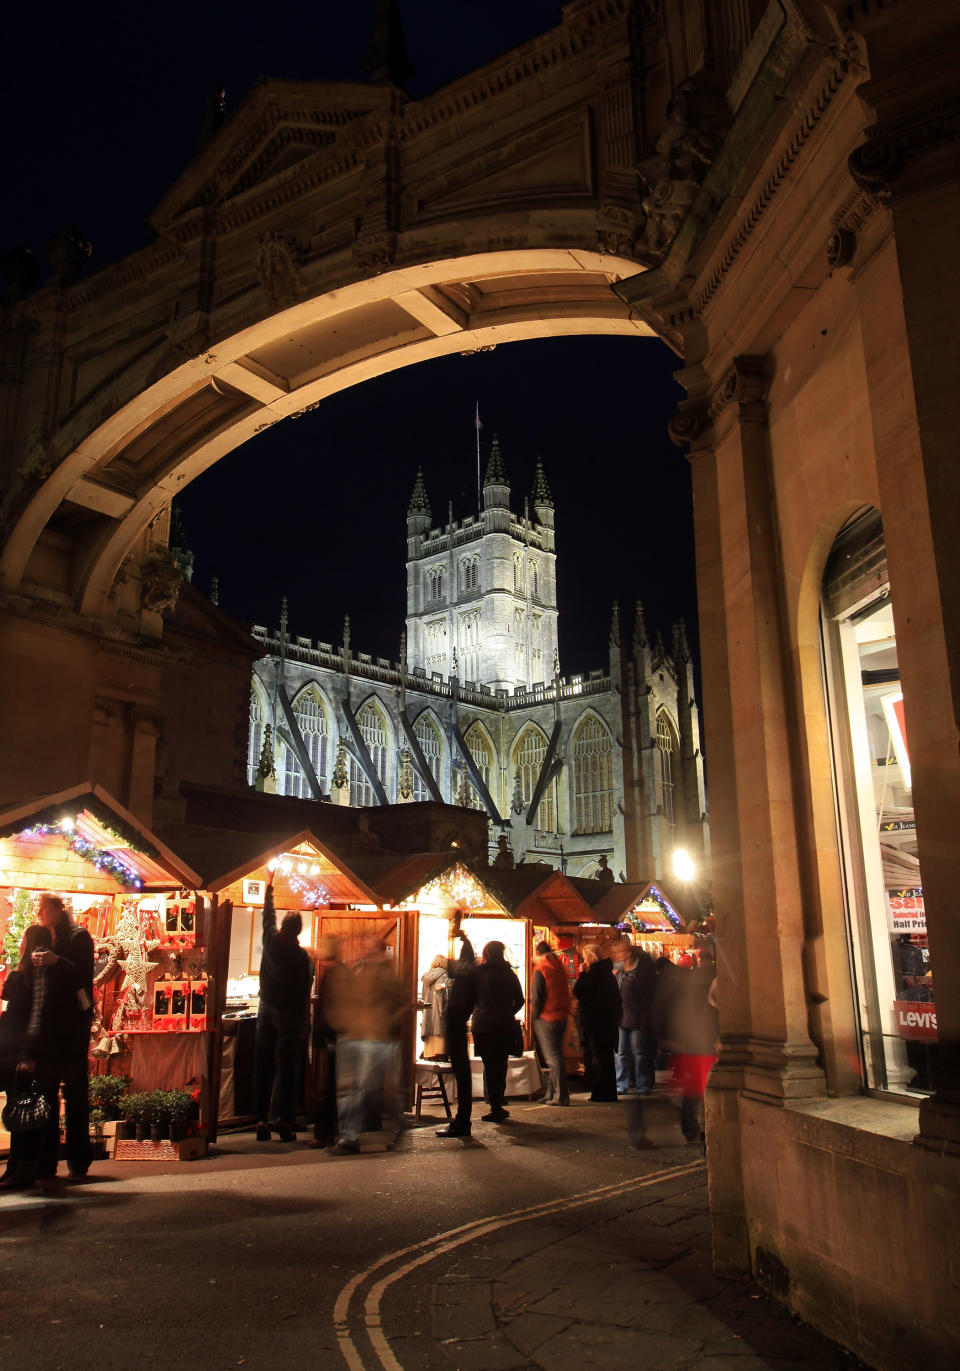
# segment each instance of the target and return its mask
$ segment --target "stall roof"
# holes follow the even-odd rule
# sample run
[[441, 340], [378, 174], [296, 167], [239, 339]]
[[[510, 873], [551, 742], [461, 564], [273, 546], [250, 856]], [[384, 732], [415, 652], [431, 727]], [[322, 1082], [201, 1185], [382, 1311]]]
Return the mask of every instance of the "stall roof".
[[593, 908], [593, 917], [597, 922], [615, 925], [624, 921], [627, 915], [654, 892], [674, 914], [675, 922], [665, 915], [650, 913], [650, 917], [640, 916], [648, 928], [672, 932], [682, 929], [685, 922], [682, 916], [658, 884], [652, 880], [640, 883], [617, 883], [607, 887], [603, 896]]
[[490, 870], [488, 883], [508, 909], [515, 915], [541, 921], [561, 923], [582, 923], [593, 916], [590, 906], [569, 878], [560, 871], [545, 864], [535, 863], [522, 865], [511, 870]]
[[325, 861], [321, 875], [323, 885], [334, 903], [361, 903], [379, 905], [381, 900], [373, 889], [357, 875], [309, 829], [305, 828], [293, 833], [263, 834], [224, 831], [208, 832], [199, 831], [192, 836], [184, 835], [183, 845], [203, 873], [202, 887], [211, 892], [218, 892], [265, 866], [270, 861], [303, 845], [308, 845]]
[[141, 822], [99, 785], [83, 782], [69, 789], [21, 803], [0, 813], [0, 839], [12, 837], [41, 825], [59, 826], [66, 820], [73, 826], [72, 831], [87, 844], [119, 862], [136, 876], [143, 890], [165, 890], [175, 886], [196, 889], [200, 886], [200, 878], [196, 871], [177, 856]]

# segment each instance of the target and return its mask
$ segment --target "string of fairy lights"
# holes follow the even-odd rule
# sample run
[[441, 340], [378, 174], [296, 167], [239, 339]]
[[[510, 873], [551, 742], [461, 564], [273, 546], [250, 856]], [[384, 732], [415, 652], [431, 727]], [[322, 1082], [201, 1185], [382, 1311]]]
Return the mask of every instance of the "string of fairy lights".
[[[99, 847], [83, 838], [77, 830], [76, 821], [68, 816], [54, 823], [38, 823], [18, 833], [17, 837], [26, 841], [60, 835], [71, 850], [98, 870], [113, 876], [126, 890], [138, 890], [142, 888], [142, 880], [133, 869], [113, 853]], [[131, 846], [127, 840], [109, 830], [103, 830], [122, 847]]]

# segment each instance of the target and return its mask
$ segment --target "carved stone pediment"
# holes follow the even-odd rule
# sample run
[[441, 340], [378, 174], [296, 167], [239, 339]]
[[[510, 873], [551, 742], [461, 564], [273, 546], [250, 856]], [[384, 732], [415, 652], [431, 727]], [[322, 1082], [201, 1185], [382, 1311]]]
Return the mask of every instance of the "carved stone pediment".
[[350, 84], [264, 81], [258, 84], [239, 108], [197, 156], [154, 211], [149, 223], [159, 232], [168, 231], [199, 210], [222, 205], [298, 172], [310, 159], [335, 146], [360, 117], [380, 107], [385, 94], [367, 86]]
[[175, 607], [183, 580], [183, 576], [172, 554], [167, 550], [159, 550], [144, 562], [141, 569], [141, 605], [144, 610], [158, 613]]
[[652, 253], [662, 254], [666, 252], [696, 195], [730, 125], [731, 117], [726, 99], [715, 86], [709, 72], [699, 71], [677, 86], [668, 107], [666, 127], [658, 139], [654, 154], [639, 166], [643, 210], [646, 216], [644, 232], [645, 247]]

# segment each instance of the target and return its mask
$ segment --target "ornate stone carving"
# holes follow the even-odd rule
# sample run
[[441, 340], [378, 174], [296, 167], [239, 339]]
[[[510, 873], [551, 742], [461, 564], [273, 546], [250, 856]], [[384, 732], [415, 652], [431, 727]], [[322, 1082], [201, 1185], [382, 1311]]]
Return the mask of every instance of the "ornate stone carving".
[[600, 252], [641, 260], [649, 256], [644, 236], [647, 221], [646, 216], [639, 208], [632, 210], [625, 207], [607, 202], [602, 202], [600, 208], [601, 225], [596, 229], [596, 245]]
[[828, 264], [832, 270], [848, 265], [852, 261], [855, 254], [857, 241], [855, 232], [841, 226], [829, 237], [827, 245], [827, 258]]
[[901, 152], [893, 141], [877, 137], [855, 149], [848, 158], [848, 168], [853, 179], [858, 186], [872, 194], [882, 198], [888, 196], [903, 164]]
[[261, 285], [268, 301], [272, 307], [277, 309], [286, 308], [297, 302], [302, 292], [299, 268], [305, 254], [303, 246], [292, 237], [283, 235], [274, 230], [270, 230], [259, 239], [257, 262], [257, 270]]
[[657, 140], [655, 154], [640, 165], [641, 201], [645, 217], [643, 235], [646, 248], [652, 253], [665, 253], [684, 218], [729, 127], [730, 113], [725, 97], [717, 90], [709, 73], [701, 70], [677, 86], [668, 106], [666, 128]]
[[356, 240], [353, 245], [353, 255], [358, 267], [364, 275], [377, 275], [392, 268], [395, 263], [397, 252], [397, 234], [392, 231], [375, 234], [370, 234]]
[[159, 613], [166, 609], [172, 609], [176, 604], [183, 578], [182, 574], [169, 550], [161, 548], [143, 563], [141, 570], [141, 605], [144, 610]]
[[675, 445], [680, 446], [693, 442], [702, 434], [707, 425], [707, 416], [703, 407], [699, 406], [694, 407], [678, 408], [668, 423], [668, 434], [671, 440]]

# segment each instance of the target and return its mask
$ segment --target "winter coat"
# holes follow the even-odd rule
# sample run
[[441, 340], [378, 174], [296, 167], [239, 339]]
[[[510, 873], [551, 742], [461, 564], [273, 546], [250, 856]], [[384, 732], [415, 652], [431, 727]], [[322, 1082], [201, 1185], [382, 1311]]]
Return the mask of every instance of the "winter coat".
[[672, 974], [673, 988], [670, 1000], [667, 1028], [667, 1042], [672, 1053], [709, 1056], [715, 1054], [718, 1031], [718, 1017], [716, 1008], [709, 1003], [709, 994], [716, 972], [712, 963], [706, 962], [695, 969], [677, 969]]
[[329, 1006], [328, 1018], [339, 1039], [386, 1042], [399, 1039], [403, 1018], [411, 1006], [406, 993], [388, 960], [376, 958], [359, 962], [351, 974], [343, 979], [335, 999]]
[[263, 911], [263, 944], [259, 975], [261, 1003], [271, 1008], [292, 1014], [300, 1021], [305, 1021], [313, 973], [309, 957], [306, 952], [296, 941], [282, 936], [277, 927], [272, 885], [268, 884]]
[[447, 1004], [450, 980], [445, 966], [429, 969], [422, 978], [421, 985], [422, 990], [421, 999], [427, 1004], [422, 1013], [421, 1038], [425, 1039], [429, 1037], [443, 1037], [446, 1030]]
[[571, 1005], [570, 990], [565, 970], [559, 959], [552, 953], [541, 958], [534, 975], [533, 998], [533, 1017], [552, 1022], [565, 1021], [569, 1013]]
[[648, 1031], [652, 1028], [652, 1014], [656, 980], [656, 972], [654, 960], [644, 951], [635, 948], [636, 960], [631, 968], [623, 967], [617, 976], [622, 1002], [620, 1027]]
[[475, 973], [476, 997], [472, 1020], [473, 1034], [512, 1031], [515, 1014], [524, 1004], [524, 997], [520, 983], [514, 971], [505, 963], [479, 963]]
[[610, 958], [602, 958], [583, 970], [578, 976], [572, 991], [578, 1002], [581, 1032], [600, 1048], [615, 1050], [618, 1043], [618, 1031], [622, 1008], [620, 991]]

